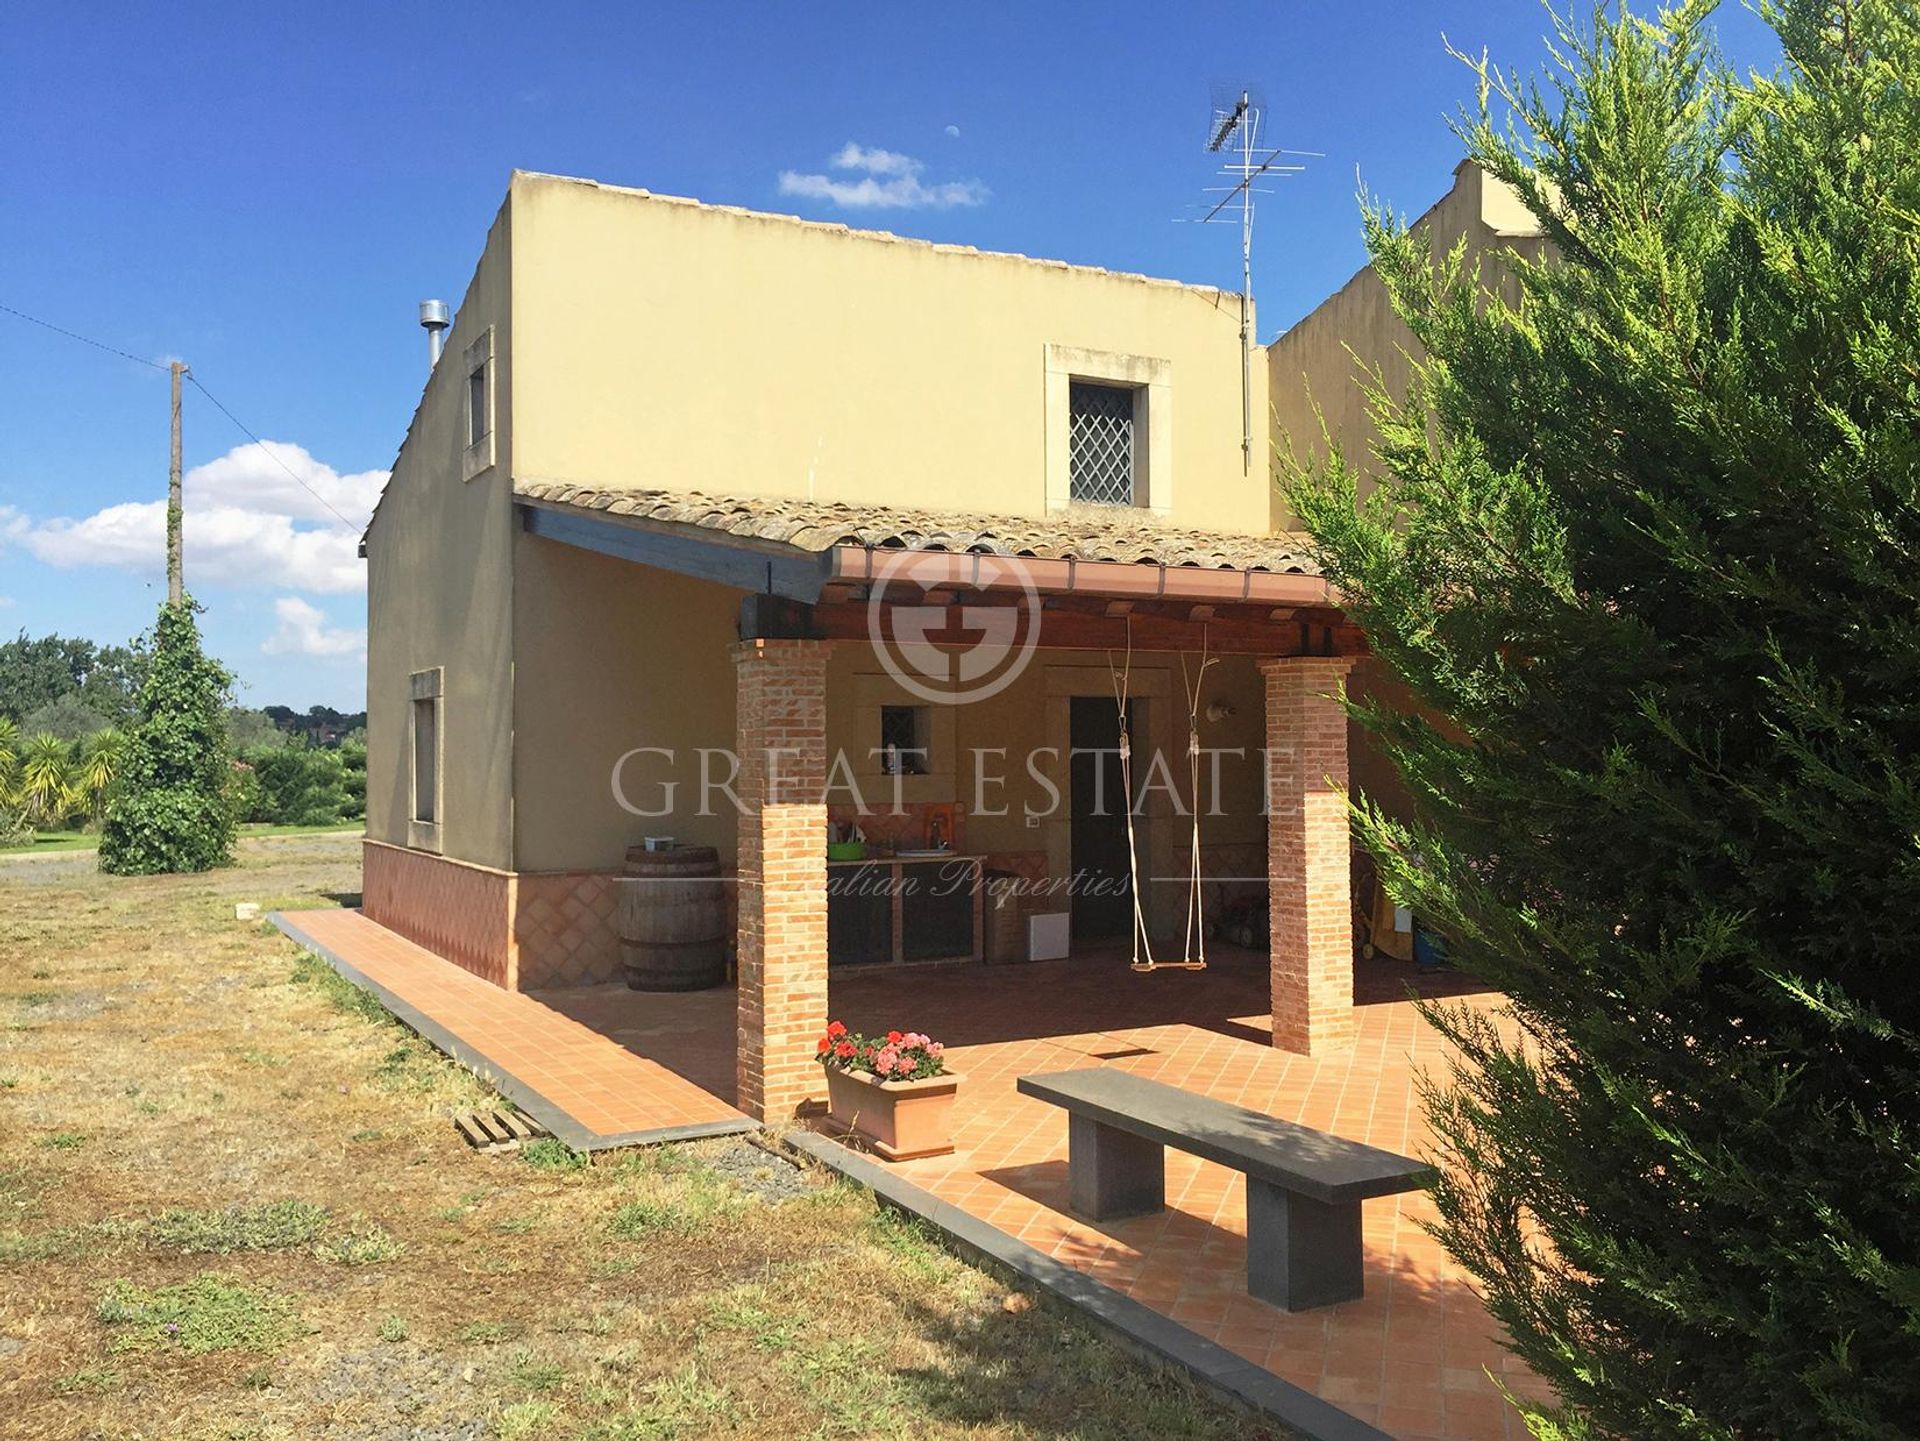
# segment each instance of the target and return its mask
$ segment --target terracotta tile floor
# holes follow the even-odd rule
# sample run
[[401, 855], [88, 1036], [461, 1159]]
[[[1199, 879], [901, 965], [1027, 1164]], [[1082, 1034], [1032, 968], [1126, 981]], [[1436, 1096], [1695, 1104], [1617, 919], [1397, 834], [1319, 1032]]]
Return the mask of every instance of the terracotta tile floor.
[[[1419, 1154], [1426, 1140], [1414, 1088], [1415, 1069], [1439, 1062], [1442, 1043], [1406, 1000], [1410, 967], [1371, 962], [1357, 972], [1359, 1042], [1348, 1055], [1314, 1061], [1271, 1048], [1265, 956], [1220, 948], [1206, 973], [1132, 974], [1118, 955], [986, 970], [973, 966], [837, 972], [832, 981], [832, 1013], [856, 1029], [919, 1028], [946, 1040], [954, 1067], [965, 1074], [956, 1155], [902, 1164], [903, 1176], [1406, 1441], [1446, 1438], [1504, 1441], [1526, 1435], [1487, 1372], [1522, 1394], [1540, 1393], [1539, 1383], [1496, 1345], [1494, 1326], [1464, 1277], [1416, 1223], [1432, 1211], [1425, 1195], [1381, 1198], [1364, 1205], [1367, 1294], [1358, 1302], [1290, 1316], [1244, 1293], [1245, 1193], [1237, 1172], [1168, 1151], [1168, 1210], [1158, 1216], [1094, 1225], [1065, 1214], [1065, 1113], [1014, 1091], [1019, 1075], [1105, 1063], [1396, 1151]], [[647, 996], [608, 986], [542, 993], [541, 1000], [726, 1099], [732, 1099], [733, 992]], [[1425, 981], [1425, 989], [1469, 993], [1471, 987], [1451, 978]]]
[[300, 912], [288, 918], [292, 924], [386, 990], [461, 1038], [470, 1048], [535, 1091], [592, 1131], [607, 1136], [671, 1127], [742, 1119], [729, 1100], [525, 995], [506, 992], [350, 910]]

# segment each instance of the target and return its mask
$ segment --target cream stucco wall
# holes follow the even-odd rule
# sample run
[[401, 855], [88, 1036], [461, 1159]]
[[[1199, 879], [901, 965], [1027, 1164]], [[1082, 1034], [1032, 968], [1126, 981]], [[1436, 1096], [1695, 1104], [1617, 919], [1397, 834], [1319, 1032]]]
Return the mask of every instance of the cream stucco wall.
[[[439, 363], [432, 374], [366, 539], [368, 574], [368, 837], [408, 845], [412, 789], [410, 675], [437, 667], [443, 670], [438, 851], [447, 856], [505, 869], [511, 865], [512, 800], [508, 784], [512, 750], [512, 546], [516, 529], [510, 494], [512, 443], [512, 233], [510, 205], [496, 219]], [[466, 479], [465, 353], [490, 326], [494, 332], [494, 464]]]
[[[1325, 452], [1321, 421], [1348, 461], [1370, 471], [1377, 432], [1366, 409], [1365, 377], [1376, 368], [1389, 393], [1403, 396], [1412, 371], [1408, 357], [1418, 349], [1410, 331], [1393, 311], [1384, 285], [1370, 265], [1265, 349], [1270, 436], [1277, 462], [1291, 448], [1302, 460]], [[1456, 168], [1453, 188], [1415, 223], [1428, 237], [1437, 264], [1463, 239], [1484, 283], [1511, 299], [1517, 298], [1516, 281], [1496, 261], [1503, 250], [1534, 258], [1544, 244], [1534, 220], [1516, 195], [1468, 160]], [[1277, 530], [1298, 526], [1276, 484], [1271, 493], [1271, 522]]]
[[[626, 847], [649, 835], [671, 834], [684, 843], [715, 845], [730, 859], [735, 843], [735, 812], [716, 791], [710, 814], [700, 815], [701, 748], [733, 747], [735, 728], [735, 678], [730, 649], [736, 637], [740, 593], [725, 587], [522, 534], [515, 538], [514, 626], [520, 641], [514, 685], [515, 737], [512, 774], [516, 811], [515, 870], [619, 870]], [[728, 780], [730, 768], [716, 756], [706, 772], [716, 784]], [[673, 758], [651, 753], [628, 755], [639, 748], [667, 749]], [[664, 816], [641, 816], [634, 811], [668, 811]]]
[[1007, 515], [1045, 514], [1049, 460], [1063, 455], [1065, 385], [1049, 385], [1049, 363], [1148, 387], [1156, 405], [1146, 442], [1156, 458], [1148, 499], [1180, 524], [1257, 533], [1268, 524], [1267, 476], [1243, 471], [1237, 299], [1221, 292], [674, 200], [587, 182], [521, 173], [513, 177], [517, 475], [521, 478], [744, 495], [805, 496]]

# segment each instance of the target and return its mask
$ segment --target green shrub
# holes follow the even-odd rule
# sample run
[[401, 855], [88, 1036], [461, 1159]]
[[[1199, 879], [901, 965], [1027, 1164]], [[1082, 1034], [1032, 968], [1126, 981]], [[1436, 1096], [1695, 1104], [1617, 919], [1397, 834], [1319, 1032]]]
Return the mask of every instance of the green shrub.
[[343, 769], [343, 785], [346, 795], [346, 804], [342, 813], [344, 819], [363, 819], [366, 811], [367, 777], [367, 750], [363, 731], [358, 738], [343, 740], [337, 750]]
[[[253, 781], [247, 792], [248, 809], [242, 813], [245, 820], [272, 824], [310, 826], [335, 824], [346, 818], [351, 804], [346, 766], [339, 751], [314, 748], [302, 741], [278, 747], [252, 747], [241, 758], [251, 770]], [[364, 770], [361, 795], [364, 807]]]
[[230, 803], [226, 719], [230, 673], [202, 652], [192, 600], [163, 605], [156, 625], [153, 657], [140, 696], [140, 715], [126, 738], [124, 757], [107, 803], [99, 854], [100, 869], [114, 875], [204, 871], [229, 862], [237, 824]]

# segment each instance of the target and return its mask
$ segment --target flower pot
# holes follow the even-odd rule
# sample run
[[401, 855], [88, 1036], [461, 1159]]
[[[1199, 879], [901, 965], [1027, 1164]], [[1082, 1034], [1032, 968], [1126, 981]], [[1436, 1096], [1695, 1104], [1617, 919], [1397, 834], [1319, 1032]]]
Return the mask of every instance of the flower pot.
[[953, 1102], [961, 1076], [952, 1073], [915, 1081], [883, 1083], [871, 1075], [830, 1067], [826, 1070], [831, 1118], [837, 1125], [864, 1138], [874, 1152], [890, 1162], [951, 1153], [954, 1148], [951, 1135]]

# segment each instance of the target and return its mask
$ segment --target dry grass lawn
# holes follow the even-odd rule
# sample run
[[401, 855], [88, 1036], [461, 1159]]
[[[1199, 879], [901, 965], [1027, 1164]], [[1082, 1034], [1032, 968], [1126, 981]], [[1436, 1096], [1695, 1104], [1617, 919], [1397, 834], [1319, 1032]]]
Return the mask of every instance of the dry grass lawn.
[[0, 861], [0, 1433], [17, 1438], [372, 1438], [1001, 1437], [1244, 1437], [1262, 1433], [1243, 1416], [1132, 1360], [1069, 1316], [964, 1263], [853, 1188], [731, 1140], [631, 1153], [587, 1167], [555, 1144], [516, 1158], [470, 1153], [447, 1120], [451, 1110], [491, 1099], [481, 1086], [267, 926], [233, 921], [234, 901], [309, 907], [358, 890], [358, 841], [332, 836], [245, 842], [239, 867], [204, 877], [116, 880], [96, 874], [89, 854]]

